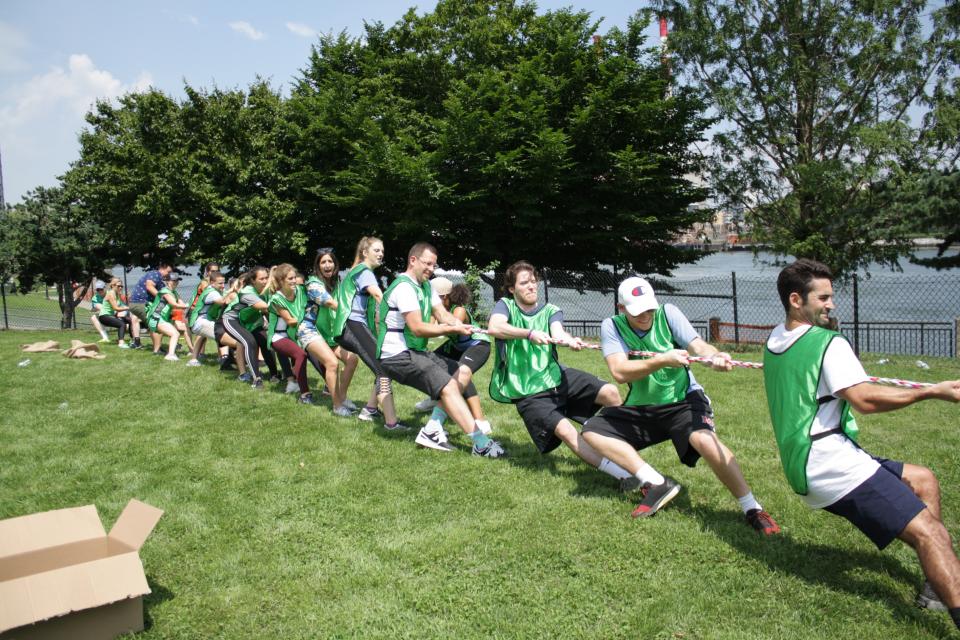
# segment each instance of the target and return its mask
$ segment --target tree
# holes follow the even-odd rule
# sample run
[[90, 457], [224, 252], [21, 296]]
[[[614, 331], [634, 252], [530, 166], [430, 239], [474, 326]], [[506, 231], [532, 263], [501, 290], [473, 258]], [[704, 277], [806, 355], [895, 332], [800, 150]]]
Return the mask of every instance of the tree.
[[[79, 207], [68, 201], [61, 187], [49, 188], [39, 187], [25, 195], [21, 203], [8, 210], [4, 222], [7, 231], [16, 241], [13, 263], [19, 291], [29, 292], [37, 282], [56, 286], [61, 314], [61, 328], [71, 328], [74, 323], [74, 310], [82, 300], [93, 279], [102, 277], [107, 263], [103, 229]], [[75, 291], [74, 283], [80, 283]]]
[[361, 233], [379, 232], [390, 245], [404, 248], [416, 240], [430, 238], [440, 246], [444, 267], [463, 267], [467, 258], [479, 264], [525, 258], [544, 266], [590, 270], [604, 263], [641, 271], [664, 271], [692, 257], [669, 245], [675, 233], [710, 214], [690, 207], [707, 196], [685, 177], [699, 168], [687, 147], [699, 138], [708, 124], [696, 95], [681, 88], [668, 97], [657, 55], [642, 48], [645, 21], [637, 15], [624, 30], [612, 29], [599, 45], [593, 43], [596, 26], [587, 12], [560, 11], [537, 15], [533, 2], [441, 0], [433, 12], [419, 16], [412, 10], [393, 26], [366, 25], [366, 38], [326, 37], [315, 49], [290, 99], [294, 200], [332, 238], [350, 247]]
[[930, 233], [937, 233], [941, 238], [936, 257], [923, 259], [913, 258], [913, 262], [938, 269], [960, 268], [960, 251], [950, 254], [951, 248], [960, 244], [960, 169], [950, 172], [932, 172], [917, 180], [912, 189], [904, 192], [898, 200], [904, 220], [912, 220], [914, 228], [923, 229]]
[[[654, 3], [654, 10], [670, 17], [675, 27], [670, 37], [671, 56], [681, 74], [701, 87], [724, 124], [711, 138], [710, 179], [722, 206], [744, 209], [755, 238], [779, 254], [811, 257], [829, 264], [838, 275], [848, 275], [874, 261], [896, 268], [899, 257], [910, 250], [905, 226], [879, 185], [895, 188], [920, 172], [957, 163], [955, 112], [935, 112], [956, 71], [950, 61], [958, 30], [944, 7], [928, 9], [925, 0], [827, 1], [780, 0], [772, 2], [757, 0], [660, 0]], [[953, 126], [952, 144], [944, 144]]]

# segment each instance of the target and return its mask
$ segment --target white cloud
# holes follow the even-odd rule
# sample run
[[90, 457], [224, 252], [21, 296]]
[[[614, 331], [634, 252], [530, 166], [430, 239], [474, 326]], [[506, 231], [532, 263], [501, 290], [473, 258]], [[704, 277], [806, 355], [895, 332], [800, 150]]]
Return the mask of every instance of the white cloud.
[[108, 71], [98, 68], [87, 54], [74, 54], [69, 57], [67, 68], [55, 67], [22, 83], [10, 87], [0, 95], [0, 140], [3, 146], [5, 183], [8, 201], [14, 201], [26, 190], [40, 184], [50, 184], [56, 175], [66, 169], [68, 163], [77, 157], [77, 135], [84, 125], [84, 116], [99, 99], [112, 100], [126, 93], [146, 90], [152, 83], [152, 75], [143, 71], [133, 82], [124, 83]]
[[302, 23], [292, 22], [287, 22], [286, 26], [288, 30], [297, 35], [302, 37], [313, 38], [317, 36], [318, 32], [308, 25]]
[[0, 73], [15, 73], [25, 70], [30, 67], [21, 55], [28, 45], [28, 41], [25, 35], [9, 24], [0, 21]]
[[191, 14], [183, 14], [174, 12], [164, 9], [162, 13], [180, 22], [188, 23], [193, 26], [199, 26], [200, 22], [198, 18]]
[[228, 26], [233, 30], [252, 40], [260, 40], [265, 38], [265, 34], [262, 32], [257, 30], [249, 23], [245, 21], [230, 22]]
[[45, 74], [33, 77], [25, 83], [10, 89], [3, 100], [8, 106], [0, 107], [0, 130], [36, 120], [54, 111], [82, 117], [98, 99], [112, 99], [131, 91], [142, 91], [149, 87], [152, 79], [149, 73], [143, 72], [133, 83], [126, 85], [107, 71], [98, 69], [87, 54], [74, 54], [69, 57], [67, 70], [56, 66]]

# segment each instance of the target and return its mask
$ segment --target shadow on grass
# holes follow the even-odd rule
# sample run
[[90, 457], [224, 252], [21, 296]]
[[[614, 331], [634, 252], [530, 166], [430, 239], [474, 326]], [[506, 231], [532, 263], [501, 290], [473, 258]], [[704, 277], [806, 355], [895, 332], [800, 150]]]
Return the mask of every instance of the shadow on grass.
[[147, 581], [151, 592], [143, 598], [144, 610], [144, 629], [149, 630], [153, 625], [153, 618], [151, 614], [151, 610], [164, 602], [174, 599], [174, 594], [164, 586], [157, 583], [152, 579], [148, 577]]
[[[685, 512], [698, 519], [705, 529], [742, 554], [763, 562], [773, 571], [793, 575], [809, 583], [847, 592], [858, 597], [883, 600], [897, 620], [925, 628], [934, 636], [943, 637], [952, 634], [953, 627], [945, 613], [933, 615], [916, 607], [912, 601], [904, 601], [900, 593], [890, 589], [878, 580], [871, 579], [870, 573], [888, 575], [900, 582], [910, 584], [919, 589], [922, 582], [922, 574], [918, 568], [907, 568], [895, 557], [876, 550], [861, 550], [801, 542], [792, 538], [788, 531], [773, 537], [754, 535], [746, 528], [739, 513], [702, 506], [692, 506], [678, 497], [669, 507]], [[836, 517], [839, 526], [849, 526]]]

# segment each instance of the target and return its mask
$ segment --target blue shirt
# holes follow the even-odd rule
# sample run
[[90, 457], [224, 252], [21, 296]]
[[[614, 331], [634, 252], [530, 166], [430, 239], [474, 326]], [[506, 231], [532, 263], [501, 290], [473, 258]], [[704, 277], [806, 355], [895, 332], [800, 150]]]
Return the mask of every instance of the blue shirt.
[[[686, 349], [689, 343], [700, 336], [680, 310], [668, 302], [663, 306], [668, 326], [672, 334], [674, 343], [682, 349]], [[617, 353], [627, 353], [631, 350], [619, 335], [612, 318], [606, 318], [601, 325], [601, 345], [604, 358]], [[703, 388], [697, 383], [692, 371], [688, 371], [690, 383], [689, 392]], [[643, 338], [648, 331], [634, 330], [638, 337]]]
[[164, 280], [159, 271], [153, 270], [144, 274], [135, 286], [130, 298], [130, 303], [141, 304], [146, 304], [152, 302], [154, 297], [149, 292], [146, 287], [147, 281], [151, 281], [155, 284], [157, 292], [164, 286]]
[[318, 307], [324, 305], [331, 297], [322, 283], [316, 282], [310, 282], [306, 288], [308, 299], [308, 303], [302, 323], [308, 328], [316, 330], [316, 323]]

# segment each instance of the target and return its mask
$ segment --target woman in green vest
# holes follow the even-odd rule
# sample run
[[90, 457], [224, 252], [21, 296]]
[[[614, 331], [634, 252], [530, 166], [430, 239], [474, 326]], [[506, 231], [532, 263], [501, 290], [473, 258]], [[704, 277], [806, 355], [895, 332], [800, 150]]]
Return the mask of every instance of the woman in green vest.
[[110, 342], [107, 332], [99, 322], [99, 315], [103, 300], [106, 286], [103, 281], [97, 280], [94, 284], [94, 293], [90, 300], [91, 305], [90, 309], [92, 312], [90, 319], [91, 324], [101, 337], [100, 343], [106, 343]]
[[382, 241], [374, 237], [364, 237], [358, 242], [353, 266], [339, 286], [336, 293], [338, 307], [333, 329], [334, 338], [340, 346], [355, 354], [371, 369], [376, 379], [375, 385], [367, 404], [358, 415], [359, 420], [371, 421], [380, 416], [377, 404], [382, 408], [385, 427], [390, 430], [407, 428], [397, 421], [390, 378], [384, 372], [377, 357], [377, 340], [374, 334], [375, 326], [375, 312], [383, 295], [373, 271], [383, 263], [384, 249]]
[[98, 318], [101, 325], [113, 327], [118, 330], [118, 347], [124, 349], [130, 348], [124, 341], [125, 329], [129, 326], [133, 335], [139, 335], [139, 321], [128, 313], [121, 315], [124, 311], [128, 311], [129, 307], [124, 304], [122, 298], [122, 283], [119, 278], [114, 277], [110, 281], [102, 300]]
[[[313, 273], [306, 282], [307, 306], [303, 321], [297, 325], [297, 341], [307, 353], [308, 357], [324, 378], [332, 401], [334, 414], [341, 417], [351, 417], [357, 408], [347, 397], [347, 391], [359, 361], [356, 355], [337, 345], [333, 337], [333, 328], [337, 313], [336, 291], [339, 283], [339, 264], [332, 248], [320, 248], [314, 260]], [[343, 371], [338, 370], [340, 361], [344, 363]]]
[[[169, 337], [168, 352], [164, 359], [170, 361], [177, 361], [176, 348], [180, 338], [180, 334], [172, 320], [173, 309], [186, 309], [188, 305], [180, 300], [176, 292], [180, 277], [171, 271], [164, 280], [164, 285], [158, 292], [156, 297], [146, 308], [146, 313], [149, 331]], [[159, 340], [154, 354], [160, 355], [160, 345]]]
[[307, 299], [305, 289], [297, 283], [298, 273], [292, 265], [284, 263], [275, 267], [272, 273], [271, 289], [275, 292], [268, 299], [268, 339], [271, 350], [288, 358], [292, 364], [292, 372], [300, 391], [299, 402], [303, 404], [314, 404], [306, 372], [307, 353], [296, 343], [297, 326], [303, 320]]
[[250, 370], [238, 378], [242, 382], [249, 382], [254, 389], [262, 389], [264, 385], [259, 372], [259, 353], [263, 351], [265, 362], [271, 374], [271, 381], [279, 381], [275, 358], [270, 350], [263, 324], [263, 315], [268, 311], [268, 305], [262, 296], [269, 282], [269, 270], [262, 266], [256, 266], [240, 277], [238, 294], [227, 304], [222, 317], [224, 329], [242, 348], [245, 361]]

